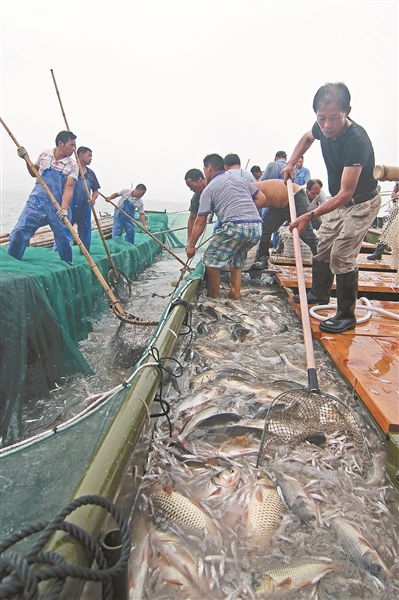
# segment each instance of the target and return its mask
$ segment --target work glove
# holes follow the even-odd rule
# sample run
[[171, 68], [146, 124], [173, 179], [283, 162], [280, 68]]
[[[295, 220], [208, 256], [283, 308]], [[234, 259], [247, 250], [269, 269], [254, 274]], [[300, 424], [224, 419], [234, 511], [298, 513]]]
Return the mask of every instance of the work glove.
[[28, 155], [28, 153], [26, 149], [22, 146], [17, 149], [17, 153], [20, 158], [23, 158]]
[[68, 213], [66, 209], [60, 208], [56, 213], [57, 217], [62, 220], [63, 220], [64, 217], [67, 217]]

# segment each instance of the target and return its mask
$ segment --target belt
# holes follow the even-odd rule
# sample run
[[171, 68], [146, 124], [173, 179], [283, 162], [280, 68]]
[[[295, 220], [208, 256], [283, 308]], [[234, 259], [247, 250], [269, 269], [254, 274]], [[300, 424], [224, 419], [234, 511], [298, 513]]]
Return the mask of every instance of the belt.
[[372, 199], [379, 193], [379, 189], [376, 189], [372, 191], [359, 194], [354, 197], [348, 202], [344, 205], [345, 208], [349, 208], [349, 207], [363, 203]]

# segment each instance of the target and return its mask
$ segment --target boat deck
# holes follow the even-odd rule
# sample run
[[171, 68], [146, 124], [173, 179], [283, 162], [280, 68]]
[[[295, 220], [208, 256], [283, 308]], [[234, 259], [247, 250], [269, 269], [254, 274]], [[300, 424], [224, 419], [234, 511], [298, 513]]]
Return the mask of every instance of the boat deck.
[[[368, 322], [356, 326], [355, 330], [351, 330], [340, 334], [330, 334], [322, 333], [319, 328], [319, 321], [310, 315], [310, 319], [313, 338], [319, 340], [330, 355], [341, 372], [352, 386], [384, 433], [393, 432], [399, 432], [399, 363], [398, 359], [399, 341], [399, 322], [381, 314], [375, 313]], [[372, 300], [371, 305], [399, 314], [398, 303]], [[300, 319], [300, 307], [290, 295], [289, 302]], [[318, 313], [327, 317], [328, 310]]]
[[[379, 270], [379, 271], [374, 270], [372, 271], [359, 271], [359, 275], [358, 288], [359, 292], [379, 293], [390, 294], [395, 294], [399, 293], [399, 286], [395, 285], [396, 272], [392, 271]], [[275, 276], [280, 286], [297, 288], [297, 274], [295, 266], [285, 265], [278, 265], [276, 268]], [[306, 288], [311, 288], [312, 279], [311, 268], [305, 266], [304, 269], [305, 282]], [[335, 282], [332, 288], [335, 289]]]
[[[394, 271], [391, 265], [391, 259], [390, 255], [386, 254], [383, 255], [381, 260], [372, 260], [374, 261], [367, 260], [367, 254], [363, 253], [360, 253], [357, 258], [357, 265], [359, 270], [386, 271]], [[270, 257], [270, 263], [279, 266], [295, 266], [295, 258], [293, 257], [275, 255]], [[303, 259], [303, 266], [311, 266], [311, 259]]]

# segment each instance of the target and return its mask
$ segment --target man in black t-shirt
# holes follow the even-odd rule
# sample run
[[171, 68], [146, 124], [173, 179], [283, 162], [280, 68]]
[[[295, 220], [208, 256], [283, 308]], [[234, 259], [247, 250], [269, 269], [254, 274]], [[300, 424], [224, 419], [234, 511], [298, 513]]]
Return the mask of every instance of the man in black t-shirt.
[[329, 190], [332, 197], [322, 205], [299, 217], [291, 223], [290, 228], [297, 227], [300, 235], [312, 219], [326, 215], [319, 230], [319, 244], [312, 265], [312, 289], [307, 293], [308, 303], [328, 304], [334, 276], [336, 274], [337, 302], [337, 312], [335, 316], [320, 323], [320, 329], [325, 332], [339, 333], [356, 327], [355, 307], [357, 296], [358, 271], [356, 261], [364, 236], [380, 209], [381, 199], [373, 173], [375, 163], [373, 147], [365, 130], [348, 117], [351, 110], [349, 89], [342, 83], [329, 83], [319, 88], [314, 98], [313, 107], [316, 114], [316, 120], [312, 129], [301, 137], [281, 174], [285, 182], [290, 177], [294, 181], [294, 168], [299, 157], [305, 153], [316, 139], [320, 140], [323, 156], [327, 169]]
[[187, 225], [188, 232], [187, 235], [187, 239], [190, 239], [192, 228], [195, 220], [197, 216], [199, 204], [200, 197], [203, 190], [206, 186], [207, 182], [202, 171], [198, 169], [190, 169], [185, 175], [185, 181], [188, 188], [194, 193], [191, 199], [189, 210], [190, 213]]

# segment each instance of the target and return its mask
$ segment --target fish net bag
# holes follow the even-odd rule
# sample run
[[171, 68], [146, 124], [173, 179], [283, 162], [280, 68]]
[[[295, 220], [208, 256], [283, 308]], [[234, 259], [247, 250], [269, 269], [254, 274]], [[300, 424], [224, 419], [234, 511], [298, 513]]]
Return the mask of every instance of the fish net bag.
[[383, 228], [380, 237], [380, 241], [388, 246], [391, 250], [391, 267], [396, 270], [395, 285], [399, 285], [398, 265], [399, 267], [399, 202], [394, 202]]
[[[283, 247], [283, 251], [282, 253], [284, 257], [292, 258], [295, 256], [294, 252], [294, 248], [292, 234], [290, 230], [289, 226], [281, 226], [278, 231], [279, 239], [279, 245], [281, 244]], [[312, 256], [310, 248], [300, 239], [300, 246], [302, 258], [305, 259], [311, 260]]]
[[271, 404], [266, 415], [262, 439], [258, 456], [258, 468], [266, 462], [269, 447], [274, 443], [294, 446], [299, 443], [307, 441], [319, 444], [323, 442], [323, 436], [335, 433], [346, 434], [353, 443], [358, 461], [364, 476], [372, 464], [368, 448], [361, 428], [353, 411], [342, 401], [326, 393], [310, 392], [304, 388], [286, 391], [275, 398]]

